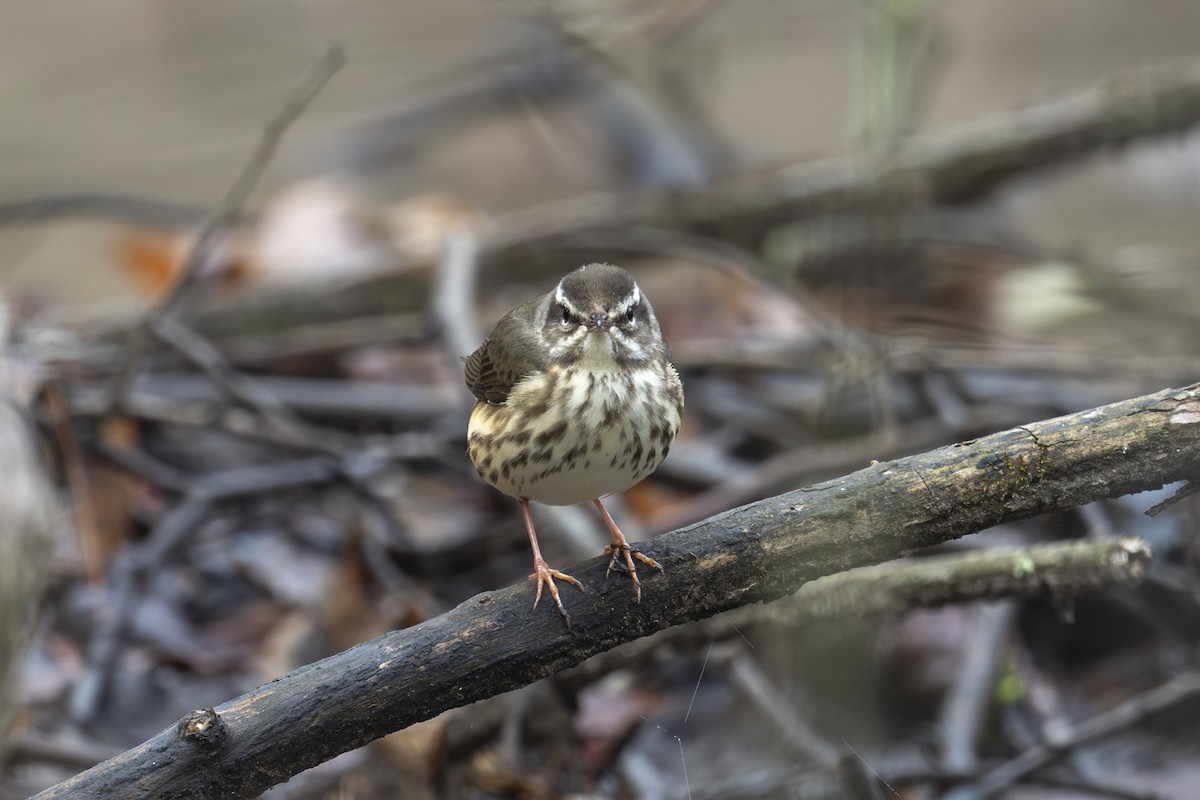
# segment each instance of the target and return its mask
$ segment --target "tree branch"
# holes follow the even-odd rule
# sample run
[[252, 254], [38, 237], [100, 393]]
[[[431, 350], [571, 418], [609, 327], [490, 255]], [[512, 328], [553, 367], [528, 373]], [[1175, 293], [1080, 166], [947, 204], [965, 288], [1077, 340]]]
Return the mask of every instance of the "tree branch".
[[[1136, 583], [1143, 578], [1152, 558], [1147, 543], [1132, 536], [1113, 539], [1081, 540], [1037, 544], [1021, 547], [996, 547], [852, 569], [807, 583], [790, 597], [765, 609], [758, 616], [778, 624], [801, 625], [841, 618], [898, 615], [915, 607], [1038, 595], [1046, 592], [1065, 598], [1089, 589], [1100, 589]], [[739, 623], [743, 621], [741, 613], [726, 616]]]
[[975, 201], [1001, 187], [1008, 180], [1138, 141], [1184, 133], [1200, 123], [1200, 60], [1117, 71], [1092, 87], [986, 120], [907, 140], [884, 168], [874, 159], [857, 156], [800, 162], [767, 174], [745, 176], [701, 190], [670, 194], [654, 193], [590, 196], [512, 215], [494, 227], [494, 241], [484, 241], [485, 250], [540, 243], [596, 225], [618, 230], [638, 226], [657, 226], [718, 235], [729, 241], [747, 243], [772, 226], [834, 213], [859, 213], [904, 208], [920, 202], [950, 205]]
[[641, 605], [634, 605], [627, 579], [604, 580], [605, 558], [594, 559], [570, 569], [589, 589], [566, 596], [575, 631], [569, 634], [553, 612], [530, 609], [531, 589], [524, 584], [478, 595], [451, 611], [412, 628], [393, 632], [302, 668], [216, 708], [198, 711], [141, 745], [36, 796], [40, 798], [140, 797], [173, 798], [251, 797], [294, 774], [386, 734], [450, 709], [523, 686], [619, 644], [667, 627], [754, 602], [776, 598], [819, 576], [895, 558], [908, 552], [1006, 522], [1073, 507], [1102, 498], [1149, 490], [1200, 475], [1200, 387], [1199, 383], [1032, 424], [903, 459], [873, 465], [851, 475], [737, 508], [645, 543], [645, 552], [666, 566], [665, 574], [647, 576]]
[[974, 782], [957, 787], [946, 795], [947, 800], [978, 800], [989, 796], [1029, 774], [1061, 758], [1074, 748], [1130, 727], [1148, 718], [1200, 695], [1200, 672], [1189, 670], [1156, 687], [1129, 698], [1119, 705], [1080, 722], [1056, 740], [1032, 747], [987, 773]]
[[663, 648], [696, 648], [712, 642], [743, 637], [742, 628], [762, 623], [795, 630], [820, 623], [851, 619], [895, 616], [919, 607], [1051, 594], [1056, 598], [1138, 584], [1147, 573], [1153, 555], [1145, 542], [1135, 536], [1037, 544], [1023, 547], [997, 547], [855, 568], [806, 583], [792, 594], [769, 604], [747, 606], [713, 616], [697, 625], [677, 626], [609, 651], [555, 677], [569, 687], [583, 687], [618, 669], [633, 668], [652, 661]]

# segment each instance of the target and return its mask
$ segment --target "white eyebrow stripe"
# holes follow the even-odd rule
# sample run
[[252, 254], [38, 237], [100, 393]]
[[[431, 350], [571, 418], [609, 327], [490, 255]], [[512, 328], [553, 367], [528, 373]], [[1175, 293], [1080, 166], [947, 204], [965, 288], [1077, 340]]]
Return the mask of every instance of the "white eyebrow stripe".
[[569, 301], [562, 287], [562, 281], [560, 281], [555, 291], [555, 301], [560, 305], [567, 309], [572, 315], [581, 318], [585, 316], [580, 310]]
[[641, 300], [640, 290], [635, 283], [632, 291], [621, 303], [617, 305], [614, 311], [618, 316], [623, 314], [640, 304]]

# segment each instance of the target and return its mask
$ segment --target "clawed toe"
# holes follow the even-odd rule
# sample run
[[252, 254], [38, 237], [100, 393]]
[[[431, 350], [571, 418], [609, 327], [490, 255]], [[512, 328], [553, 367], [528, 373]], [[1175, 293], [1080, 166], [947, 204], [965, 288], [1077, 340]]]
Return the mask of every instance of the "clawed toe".
[[626, 572], [631, 578], [635, 591], [636, 601], [640, 604], [641, 594], [640, 578], [637, 574], [634, 562], [634, 558], [663, 573], [664, 569], [658, 562], [642, 553], [630, 545], [600, 500], [596, 499], [594, 503], [612, 535], [612, 543], [604, 549], [604, 554], [611, 554], [610, 563], [606, 572], [606, 579], [614, 569]]
[[534, 607], [538, 606], [542, 596], [543, 586], [547, 587], [551, 597], [554, 601], [559, 613], [565, 622], [569, 631], [571, 627], [570, 618], [561, 600], [559, 591], [555, 582], [556, 578], [573, 585], [581, 591], [586, 591], [581, 583], [573, 577], [563, 572], [551, 568], [543, 561], [535, 561], [535, 570], [528, 579], [537, 581], [537, 590], [535, 598]]
[[652, 558], [644, 554], [626, 542], [619, 542], [615, 541], [604, 549], [604, 554], [611, 554], [610, 562], [606, 574], [606, 579], [613, 570], [624, 572], [630, 576], [635, 590], [636, 602], [640, 603], [641, 595], [641, 587], [634, 560], [635, 559], [661, 572], [665, 571], [661, 564]]

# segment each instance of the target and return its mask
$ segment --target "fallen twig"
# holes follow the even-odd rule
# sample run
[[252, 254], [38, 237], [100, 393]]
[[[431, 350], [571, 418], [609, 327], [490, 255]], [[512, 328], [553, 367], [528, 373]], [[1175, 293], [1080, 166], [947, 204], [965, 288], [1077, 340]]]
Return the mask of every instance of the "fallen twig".
[[1007, 641], [1018, 606], [1012, 600], [993, 604], [981, 604], [974, 608], [971, 632], [965, 642], [963, 662], [945, 699], [939, 716], [938, 735], [939, 753], [943, 769], [950, 773], [967, 773], [977, 768], [978, 755], [977, 748], [991, 702], [1002, 649]]
[[202, 521], [214, 503], [284, 489], [331, 482], [339, 474], [340, 462], [332, 457], [314, 457], [283, 463], [227, 469], [192, 479], [184, 498], [161, 517], [148, 537], [142, 542], [121, 552], [115, 560], [110, 581], [110, 611], [90, 642], [87, 666], [72, 692], [69, 705], [71, 717], [80, 723], [90, 721], [97, 712], [104, 698], [114, 663], [147, 574], [160, 565]]
[[1155, 714], [1200, 694], [1200, 672], [1188, 671], [1159, 686], [1135, 696], [1115, 707], [1078, 723], [1073, 729], [1054, 741], [1029, 749], [975, 781], [957, 788], [946, 795], [947, 800], [977, 800], [988, 796], [1061, 757], [1075, 747], [1127, 728]]
[[842, 756], [842, 749], [828, 740], [790, 703], [784, 701], [784, 693], [750, 656], [744, 653], [733, 658], [728, 668], [731, 682], [773, 727], [796, 754], [805, 760], [829, 771], [836, 771]]

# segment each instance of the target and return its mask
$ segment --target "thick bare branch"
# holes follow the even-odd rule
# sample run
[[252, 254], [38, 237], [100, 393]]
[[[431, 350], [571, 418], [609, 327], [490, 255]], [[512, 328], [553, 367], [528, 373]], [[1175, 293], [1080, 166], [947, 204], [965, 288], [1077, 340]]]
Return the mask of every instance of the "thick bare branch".
[[523, 585], [478, 595], [452, 611], [407, 630], [393, 632], [303, 668], [215, 708], [198, 711], [143, 744], [41, 794], [39, 798], [143, 797], [174, 798], [250, 797], [310, 766], [437, 713], [525, 685], [615, 646], [669, 626], [782, 595], [819, 576], [894, 558], [910, 551], [996, 525], [1115, 496], [1153, 489], [1200, 474], [1200, 385], [1192, 385], [1028, 425], [899, 460], [876, 464], [847, 476], [729, 511], [645, 543], [645, 551], [666, 566], [666, 573], [647, 578], [641, 605], [633, 604], [627, 580], [604, 580], [605, 559], [597, 558], [572, 568], [589, 592], [567, 596], [575, 632], [566, 632], [556, 614], [530, 608], [531, 588]]

